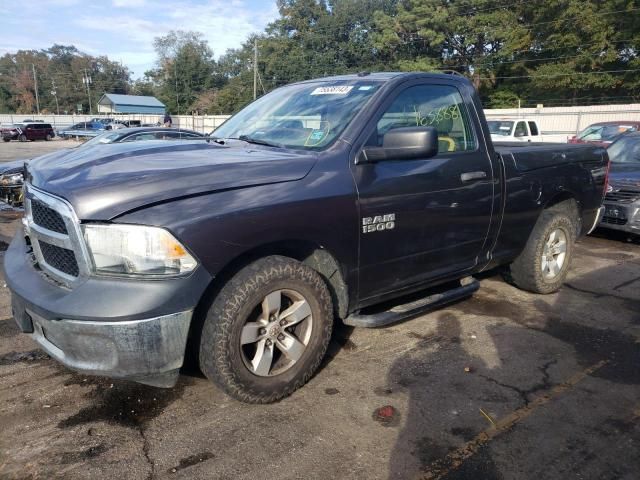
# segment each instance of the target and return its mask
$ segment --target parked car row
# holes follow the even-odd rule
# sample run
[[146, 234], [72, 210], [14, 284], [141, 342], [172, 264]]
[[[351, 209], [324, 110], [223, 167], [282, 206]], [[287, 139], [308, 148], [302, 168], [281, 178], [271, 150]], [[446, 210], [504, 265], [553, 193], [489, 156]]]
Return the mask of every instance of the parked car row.
[[3, 141], [8, 142], [12, 140], [16, 140], [22, 142], [40, 140], [50, 140], [57, 136], [64, 139], [79, 137], [93, 137], [105, 131], [112, 130], [145, 126], [150, 127], [155, 127], [160, 125], [159, 123], [151, 124], [144, 124], [139, 120], [122, 120], [110, 118], [95, 118], [87, 122], [79, 122], [67, 128], [55, 130], [50, 123], [46, 123], [40, 120], [33, 120], [29, 119], [10, 125], [0, 127], [0, 135]]

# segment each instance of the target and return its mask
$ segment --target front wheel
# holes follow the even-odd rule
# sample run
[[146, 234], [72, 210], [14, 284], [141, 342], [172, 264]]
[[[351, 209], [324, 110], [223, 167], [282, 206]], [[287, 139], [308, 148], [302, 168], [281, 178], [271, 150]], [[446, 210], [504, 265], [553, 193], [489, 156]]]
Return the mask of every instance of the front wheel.
[[27, 139], [26, 135], [22, 134], [18, 136], [18, 138], [20, 142], [26, 142], [27, 140]]
[[220, 291], [208, 312], [202, 329], [200, 345], [200, 365], [204, 374], [236, 399], [250, 403], [271, 403], [289, 395], [308, 381], [317, 369], [326, 351], [332, 332], [333, 318], [331, 298], [326, 285], [318, 273], [306, 265], [286, 257], [270, 256], [256, 261], [239, 271]]
[[50, 133], [48, 133], [45, 137], [45, 141], [49, 141], [53, 139], [53, 135]]
[[522, 253], [509, 267], [505, 275], [508, 281], [523, 289], [536, 293], [548, 294], [557, 291], [565, 281], [570, 266], [576, 234], [576, 230], [571, 209], [560, 203], [559, 205], [543, 212], [537, 222]]

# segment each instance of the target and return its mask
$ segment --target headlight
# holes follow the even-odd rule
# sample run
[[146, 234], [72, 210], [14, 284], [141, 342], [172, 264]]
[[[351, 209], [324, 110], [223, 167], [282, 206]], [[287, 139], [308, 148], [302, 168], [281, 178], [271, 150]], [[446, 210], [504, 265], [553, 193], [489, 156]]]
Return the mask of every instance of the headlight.
[[20, 185], [22, 185], [23, 181], [23, 174], [21, 173], [16, 173], [12, 174], [2, 175], [0, 178], [0, 184], [7, 186]]
[[94, 225], [88, 224], [83, 226], [84, 235], [89, 252], [92, 257], [94, 270], [96, 274], [111, 275], [157, 276], [173, 276], [187, 273], [193, 271], [198, 264], [195, 260], [180, 243], [167, 231], [161, 228], [144, 226], [111, 224], [105, 225]]

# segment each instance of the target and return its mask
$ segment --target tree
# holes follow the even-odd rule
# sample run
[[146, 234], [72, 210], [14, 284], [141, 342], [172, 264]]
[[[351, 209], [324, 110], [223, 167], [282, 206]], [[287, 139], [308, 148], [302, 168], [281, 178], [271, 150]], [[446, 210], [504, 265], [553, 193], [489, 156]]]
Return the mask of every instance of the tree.
[[171, 112], [178, 114], [192, 111], [194, 102], [205, 91], [213, 86], [213, 74], [215, 63], [213, 59], [213, 53], [202, 34], [195, 32], [171, 31], [166, 36], [158, 37], [154, 40], [154, 47], [158, 56], [156, 69], [145, 74], [153, 80], [157, 94]]

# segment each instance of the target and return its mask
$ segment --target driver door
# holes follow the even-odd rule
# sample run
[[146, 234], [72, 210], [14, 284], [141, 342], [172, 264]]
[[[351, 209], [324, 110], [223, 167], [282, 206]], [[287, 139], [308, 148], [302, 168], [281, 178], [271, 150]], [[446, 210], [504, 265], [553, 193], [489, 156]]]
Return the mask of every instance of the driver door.
[[401, 90], [379, 116], [366, 145], [381, 146], [385, 133], [394, 128], [414, 126], [432, 126], [438, 130], [438, 153], [435, 157], [407, 160], [391, 159], [373, 163], [352, 165], [357, 186], [360, 215], [360, 300], [366, 302], [383, 294], [431, 281], [473, 268], [478, 262], [489, 229], [494, 196], [492, 166], [487, 150], [479, 147], [476, 124], [472, 121], [460, 91], [454, 85], [418, 83]]

